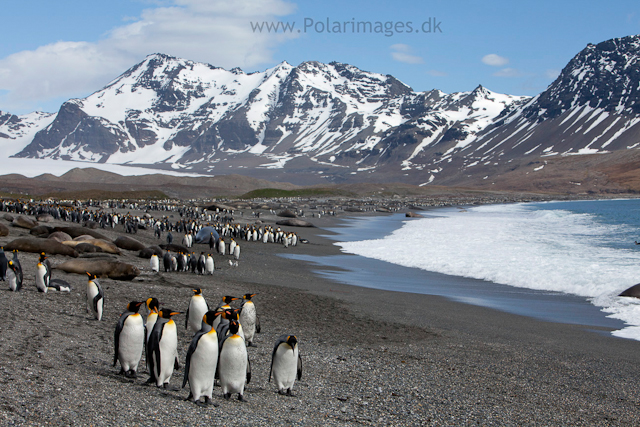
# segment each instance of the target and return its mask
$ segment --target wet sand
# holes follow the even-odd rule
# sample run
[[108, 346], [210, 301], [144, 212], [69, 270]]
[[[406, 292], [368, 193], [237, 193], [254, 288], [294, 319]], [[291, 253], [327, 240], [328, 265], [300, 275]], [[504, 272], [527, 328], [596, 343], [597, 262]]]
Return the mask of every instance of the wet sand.
[[[93, 320], [86, 314], [85, 277], [54, 271], [52, 276], [70, 281], [74, 290], [69, 294], [37, 293], [34, 278], [37, 254], [20, 253], [25, 275], [24, 291], [14, 294], [0, 283], [3, 321], [0, 325], [0, 425], [468, 425], [637, 425], [640, 413], [640, 342], [615, 338], [582, 326], [545, 322], [490, 309], [458, 303], [439, 297], [355, 287], [330, 281], [312, 273], [316, 266], [278, 256], [282, 253], [322, 256], [340, 253], [321, 229], [291, 228], [311, 243], [285, 249], [281, 245], [244, 242], [238, 267], [229, 266], [228, 257], [214, 256], [218, 268], [213, 276], [199, 276], [189, 273], [149, 273], [148, 261], [127, 250], [120, 258], [139, 266], [143, 273], [131, 282], [101, 280], [107, 294], [104, 321]], [[248, 348], [253, 374], [245, 394], [247, 402], [225, 401], [219, 387], [214, 389], [215, 407], [202, 408], [184, 400], [189, 390], [167, 391], [146, 385], [144, 369], [134, 382], [118, 375], [120, 366], [113, 367], [113, 329], [127, 302], [156, 296], [166, 308], [186, 311], [192, 287], [201, 287], [210, 305], [216, 305], [222, 296], [258, 292], [254, 299], [264, 331], [256, 337], [257, 348]], [[294, 387], [295, 397], [280, 396], [268, 378], [272, 347], [276, 338], [283, 333], [298, 335], [303, 361], [303, 377]], [[183, 365], [190, 338], [184, 329], [184, 315], [178, 315], [179, 353]], [[3, 245], [29, 231], [9, 226], [11, 235], [0, 238]], [[133, 237], [147, 244], [158, 243], [150, 231], [141, 231]], [[330, 227], [338, 219], [330, 216], [308, 220], [321, 227]], [[181, 386], [183, 369], [175, 372], [170, 384]], [[104, 233], [112, 239], [123, 233], [120, 227]], [[66, 260], [65, 256], [51, 256], [53, 266]], [[209, 250], [206, 245], [194, 245], [195, 253]], [[272, 225], [276, 217], [265, 216], [262, 221]]]

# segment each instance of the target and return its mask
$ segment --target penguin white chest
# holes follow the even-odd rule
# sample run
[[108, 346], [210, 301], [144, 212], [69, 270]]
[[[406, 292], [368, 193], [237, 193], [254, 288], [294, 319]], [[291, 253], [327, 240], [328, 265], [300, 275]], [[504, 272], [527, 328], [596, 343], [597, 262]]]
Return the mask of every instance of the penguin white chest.
[[7, 274], [7, 280], [9, 283], [9, 287], [11, 291], [16, 291], [17, 289], [17, 278], [15, 274], [12, 269], [8, 269]]
[[251, 301], [247, 301], [244, 305], [241, 312], [239, 320], [243, 328], [244, 338], [248, 341], [252, 341], [253, 337], [255, 333], [256, 325], [256, 312], [255, 305]]
[[275, 383], [280, 391], [283, 391], [292, 388], [296, 378], [297, 372], [298, 350], [297, 344], [293, 350], [289, 345], [281, 344], [277, 349], [273, 357], [273, 362], [272, 371]]
[[188, 325], [190, 330], [194, 333], [198, 332], [201, 328], [202, 323], [202, 319], [204, 315], [207, 311], [207, 305], [205, 299], [200, 295], [196, 295], [191, 298], [189, 312]]
[[127, 317], [124, 323], [119, 339], [118, 357], [122, 368], [126, 371], [132, 370], [136, 371], [141, 358], [144, 344], [144, 328], [142, 316], [136, 313]]
[[219, 355], [219, 376], [223, 394], [232, 393], [243, 393], [246, 380], [247, 362], [247, 353], [244, 341], [240, 336], [235, 335], [226, 339]]
[[174, 364], [177, 354], [177, 330], [175, 322], [170, 319], [164, 326], [161, 338], [159, 342], [160, 358], [160, 371], [157, 377], [157, 385], [159, 386], [170, 381], [174, 368]]
[[214, 383], [215, 373], [218, 361], [218, 345], [217, 334], [213, 331], [202, 336], [198, 342], [198, 346], [191, 356], [189, 371], [189, 382], [191, 391], [195, 400], [198, 400], [203, 395], [211, 398]]

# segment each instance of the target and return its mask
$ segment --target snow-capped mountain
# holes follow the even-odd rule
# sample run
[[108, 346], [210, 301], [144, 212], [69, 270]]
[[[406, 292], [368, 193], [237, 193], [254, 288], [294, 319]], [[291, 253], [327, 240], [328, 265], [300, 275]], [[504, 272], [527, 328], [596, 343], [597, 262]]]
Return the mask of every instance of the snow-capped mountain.
[[[632, 36], [589, 45], [572, 59], [546, 91], [533, 98], [497, 94], [479, 85], [474, 91], [447, 94], [437, 90], [417, 92], [391, 76], [368, 72], [347, 64], [306, 62], [295, 67], [285, 62], [263, 72], [246, 73], [239, 69], [229, 70], [160, 54], [152, 54], [103, 88], [84, 99], [72, 99], [63, 104], [57, 114], [31, 120], [30, 133], [23, 131], [23, 143], [14, 145], [15, 157], [43, 158], [115, 163], [216, 174], [236, 173], [303, 184], [322, 182], [399, 181], [416, 184], [488, 185], [541, 171], [550, 163], [569, 156], [608, 153], [640, 148], [640, 36]], [[18, 134], [8, 132], [0, 114], [0, 138]], [[527, 183], [536, 180], [527, 175]]]
[[15, 153], [24, 149], [27, 145], [31, 143], [36, 133], [50, 124], [55, 118], [55, 114], [38, 112], [35, 112], [19, 116], [0, 111], [0, 151], [3, 153]]
[[526, 98], [495, 94], [481, 87], [473, 91], [448, 95], [436, 90], [425, 93], [416, 92], [393, 77], [363, 71], [348, 64], [307, 62], [295, 67], [285, 62], [267, 71], [247, 74], [237, 68], [229, 71], [206, 64], [155, 54], [130, 69], [101, 90], [83, 99], [73, 99], [63, 104], [52, 122], [35, 136], [30, 144], [17, 153], [17, 157], [44, 158], [131, 164], [145, 164], [216, 173], [229, 173], [229, 168], [280, 169], [292, 162], [296, 168], [321, 174], [335, 171], [344, 176], [364, 171], [372, 171], [393, 161], [398, 170], [413, 164], [425, 148], [442, 140], [460, 143], [470, 140], [507, 107], [523, 102]]

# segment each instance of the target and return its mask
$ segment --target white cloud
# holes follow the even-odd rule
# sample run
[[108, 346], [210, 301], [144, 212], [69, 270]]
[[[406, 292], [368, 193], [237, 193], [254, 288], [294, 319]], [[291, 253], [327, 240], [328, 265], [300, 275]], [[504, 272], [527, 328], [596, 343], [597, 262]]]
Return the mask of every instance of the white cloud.
[[411, 64], [417, 64], [424, 63], [423, 57], [416, 56], [411, 54], [412, 49], [408, 45], [404, 44], [395, 44], [389, 47], [392, 49], [391, 55], [393, 59], [399, 62]]
[[522, 72], [516, 69], [512, 68], [505, 68], [493, 73], [493, 76], [500, 77], [519, 77], [524, 76]]
[[482, 59], [482, 62], [487, 65], [499, 67], [506, 65], [509, 61], [508, 58], [500, 56], [496, 54], [487, 54], [489, 55], [485, 55]]
[[224, 0], [172, 0], [170, 4], [146, 9], [134, 21], [129, 16], [122, 26], [112, 29], [103, 39], [96, 42], [76, 42], [62, 41], [39, 47], [34, 50], [22, 51], [0, 59], [0, 109], [5, 111], [24, 110], [45, 100], [62, 97], [83, 96], [102, 87], [125, 70], [152, 53], [162, 53], [229, 68], [238, 66], [245, 68], [271, 62], [274, 49], [280, 44], [292, 38], [297, 37], [297, 33], [284, 33], [253, 32], [250, 22], [279, 21], [281, 17], [295, 12], [295, 5], [285, 0], [238, 0], [231, 2]]

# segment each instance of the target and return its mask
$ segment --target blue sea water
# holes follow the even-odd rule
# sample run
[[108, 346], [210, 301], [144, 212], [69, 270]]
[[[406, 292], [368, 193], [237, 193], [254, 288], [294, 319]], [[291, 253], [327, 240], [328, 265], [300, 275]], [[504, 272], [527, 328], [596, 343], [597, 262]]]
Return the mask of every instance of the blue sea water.
[[338, 267], [342, 270], [318, 268], [317, 273], [342, 283], [396, 291], [440, 295], [461, 302], [484, 306], [550, 321], [613, 328], [615, 336], [640, 340], [640, 300], [617, 296], [620, 292], [640, 281], [640, 245], [635, 245], [635, 240], [640, 240], [640, 200], [602, 200], [477, 206], [468, 208], [448, 208], [424, 212], [425, 218], [408, 219], [400, 215], [352, 218], [345, 221], [345, 226], [332, 229], [336, 242], [347, 255], [328, 257], [296, 257], [319, 265]]

